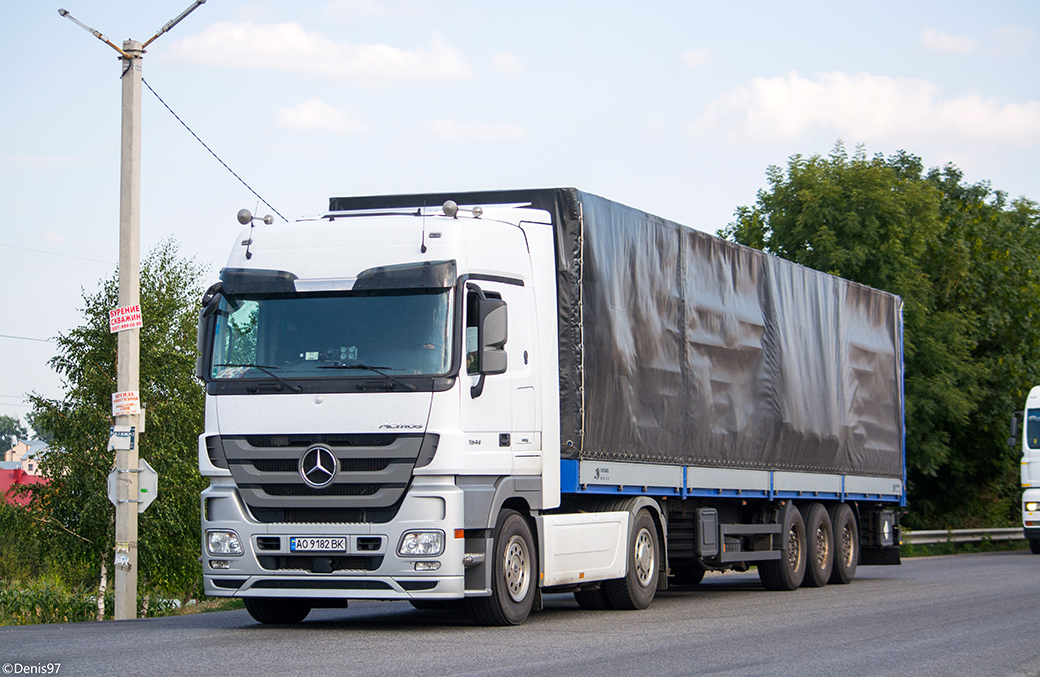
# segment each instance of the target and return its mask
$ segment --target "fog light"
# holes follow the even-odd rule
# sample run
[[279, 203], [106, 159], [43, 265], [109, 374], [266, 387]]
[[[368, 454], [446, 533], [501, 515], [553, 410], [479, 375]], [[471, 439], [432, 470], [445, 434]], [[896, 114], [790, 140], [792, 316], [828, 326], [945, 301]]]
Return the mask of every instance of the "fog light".
[[235, 531], [225, 530], [210, 530], [206, 532], [208, 552], [213, 555], [243, 555], [242, 543], [238, 535]]
[[398, 548], [398, 555], [403, 557], [424, 556], [436, 556], [443, 553], [445, 542], [444, 532], [439, 531], [410, 531], [403, 535]]
[[441, 565], [439, 561], [420, 561], [415, 563], [414, 568], [415, 571], [435, 571], [439, 569]]
[[230, 569], [230, 562], [225, 560], [210, 560], [209, 565], [211, 569]]

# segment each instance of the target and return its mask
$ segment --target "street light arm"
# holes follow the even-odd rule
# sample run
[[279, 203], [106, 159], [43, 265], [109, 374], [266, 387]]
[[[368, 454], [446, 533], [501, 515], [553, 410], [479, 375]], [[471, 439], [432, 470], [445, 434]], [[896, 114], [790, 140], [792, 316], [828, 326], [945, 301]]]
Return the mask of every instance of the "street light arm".
[[127, 59], [131, 59], [135, 58], [111, 42], [108, 38], [98, 31], [84, 24], [75, 18], [65, 9], [58, 9], [59, 15], [67, 18], [93, 35], [100, 40], [114, 49]]
[[162, 35], [170, 30], [202, 4], [206, 3], [206, 0], [195, 0], [194, 4], [185, 10], [175, 18], [166, 24], [151, 38], [142, 45], [142, 49], [147, 47], [152, 42]]

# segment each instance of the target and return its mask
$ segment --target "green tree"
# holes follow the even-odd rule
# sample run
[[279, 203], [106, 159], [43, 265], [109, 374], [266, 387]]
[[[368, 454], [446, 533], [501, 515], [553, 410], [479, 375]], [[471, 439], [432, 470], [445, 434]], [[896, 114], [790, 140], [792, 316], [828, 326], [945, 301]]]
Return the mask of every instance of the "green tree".
[[805, 265], [901, 295], [904, 302], [904, 342], [908, 471], [912, 524], [937, 525], [1007, 519], [1009, 493], [1005, 488], [1015, 464], [1004, 446], [1012, 398], [1021, 399], [1040, 372], [1030, 360], [1040, 339], [1040, 320], [1034, 311], [1040, 301], [1040, 268], [1036, 205], [1022, 199], [1009, 205], [1002, 194], [992, 192], [986, 184], [963, 186], [961, 174], [952, 165], [925, 173], [920, 158], [901, 151], [889, 157], [868, 157], [861, 147], [851, 158], [839, 142], [828, 157], [793, 155], [785, 170], [775, 166], [767, 171], [769, 188], [759, 192], [755, 206], [738, 208], [735, 221], [719, 234]]
[[[159, 495], [139, 521], [139, 586], [168, 596], [187, 597], [195, 593], [202, 574], [196, 558], [199, 539], [199, 493], [204, 485], [197, 469], [197, 438], [203, 427], [203, 388], [194, 375], [196, 348], [196, 324], [202, 290], [201, 267], [193, 260], [180, 258], [176, 243], [167, 239], [142, 260], [140, 298], [144, 326], [141, 330], [140, 396], [147, 409], [145, 432], [138, 437], [140, 455], [159, 472]], [[102, 562], [109, 566], [113, 558], [114, 508], [106, 497], [106, 478], [114, 463], [114, 452], [107, 451], [111, 413], [111, 395], [116, 389], [116, 335], [109, 332], [108, 311], [117, 306], [117, 276], [111, 277], [94, 293], [84, 293], [84, 323], [57, 338], [58, 354], [49, 362], [64, 381], [65, 396], [57, 401], [33, 395], [34, 423], [54, 435], [48, 453], [39, 466], [50, 482], [32, 487], [34, 498], [30, 506], [35, 522], [45, 534], [51, 552], [72, 585], [93, 585], [98, 579]]]
[[0, 415], [0, 442], [3, 446], [5, 451], [18, 442], [19, 439], [25, 439], [27, 435], [27, 431], [17, 418], [5, 415]]

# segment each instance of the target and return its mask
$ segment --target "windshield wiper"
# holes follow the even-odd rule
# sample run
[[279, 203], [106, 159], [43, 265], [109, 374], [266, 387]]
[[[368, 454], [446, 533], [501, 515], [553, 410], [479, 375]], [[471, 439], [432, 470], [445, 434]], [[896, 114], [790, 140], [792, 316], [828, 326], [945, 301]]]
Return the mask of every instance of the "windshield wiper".
[[280, 368], [276, 366], [268, 366], [256, 364], [225, 363], [213, 365], [217, 367], [255, 368], [267, 374], [283, 385], [296, 392], [303, 392], [302, 386], [290, 384], [290, 383], [273, 372], [272, 370]]
[[413, 384], [402, 381], [387, 373], [383, 370], [391, 368], [384, 366], [373, 366], [360, 363], [342, 364], [337, 363], [330, 365], [322, 365], [317, 368], [324, 369], [354, 369], [371, 371], [411, 391], [415, 391], [419, 388]]

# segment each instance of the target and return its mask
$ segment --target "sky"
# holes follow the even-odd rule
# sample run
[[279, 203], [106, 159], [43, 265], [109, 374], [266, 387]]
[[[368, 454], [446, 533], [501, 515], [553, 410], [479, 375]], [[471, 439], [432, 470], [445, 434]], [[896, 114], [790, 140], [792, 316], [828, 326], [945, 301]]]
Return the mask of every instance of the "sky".
[[[711, 233], [727, 226], [738, 207], [753, 205], [771, 165], [784, 166], [792, 155], [827, 155], [839, 139], [851, 153], [861, 145], [869, 155], [909, 151], [931, 168], [953, 163], [970, 183], [985, 181], [1010, 196], [1040, 201], [1040, 4], [1034, 0], [877, 2], [541, 1], [511, 3], [468, 0], [210, 0], [149, 46], [142, 63], [144, 79], [158, 95], [270, 208], [216, 160], [146, 88], [142, 93], [141, 257], [167, 237], [176, 238], [183, 256], [195, 257], [214, 282], [241, 227], [234, 217], [240, 208], [293, 220], [323, 212], [332, 196], [573, 186]], [[194, 2], [187, 0], [154, 0], [132, 3], [103, 0], [0, 0], [0, 371], [0, 414], [25, 419], [27, 392], [60, 399], [64, 384], [46, 363], [55, 353], [54, 337], [82, 323], [82, 298], [114, 274], [118, 255], [121, 71], [117, 52], [57, 12], [60, 7], [119, 46], [126, 38], [144, 42]]]

